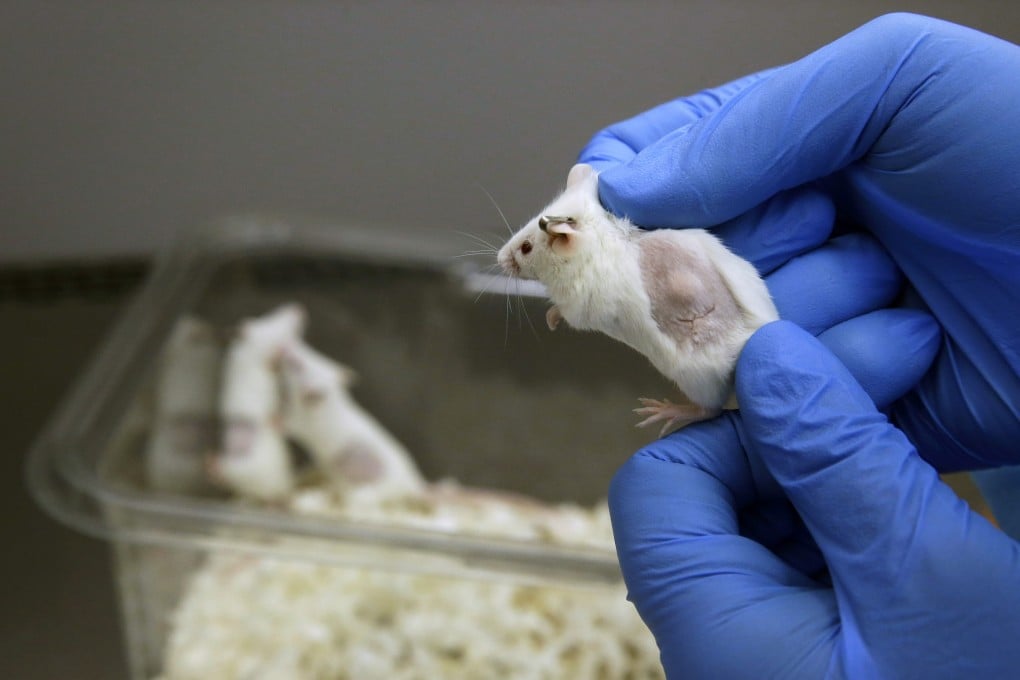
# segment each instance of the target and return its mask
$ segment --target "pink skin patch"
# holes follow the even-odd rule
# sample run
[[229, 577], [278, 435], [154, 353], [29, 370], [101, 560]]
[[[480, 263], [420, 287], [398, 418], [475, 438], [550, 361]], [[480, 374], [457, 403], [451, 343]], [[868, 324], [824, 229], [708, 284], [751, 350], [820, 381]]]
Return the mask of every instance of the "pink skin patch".
[[224, 455], [234, 457], [246, 456], [250, 453], [254, 445], [256, 430], [255, 424], [249, 420], [237, 419], [229, 421], [225, 426], [224, 445]]
[[302, 395], [302, 400], [305, 407], [310, 409], [315, 408], [325, 401], [327, 395], [321, 390], [307, 390]]
[[651, 303], [651, 314], [659, 329], [681, 346], [704, 344], [724, 335], [740, 323], [741, 315], [730, 291], [710, 261], [699, 252], [691, 252], [665, 232], [651, 232], [639, 240], [643, 283]]
[[367, 484], [375, 482], [382, 478], [385, 469], [380, 458], [371, 451], [357, 445], [352, 445], [341, 450], [333, 464], [334, 471], [342, 475], [345, 481], [354, 484]]

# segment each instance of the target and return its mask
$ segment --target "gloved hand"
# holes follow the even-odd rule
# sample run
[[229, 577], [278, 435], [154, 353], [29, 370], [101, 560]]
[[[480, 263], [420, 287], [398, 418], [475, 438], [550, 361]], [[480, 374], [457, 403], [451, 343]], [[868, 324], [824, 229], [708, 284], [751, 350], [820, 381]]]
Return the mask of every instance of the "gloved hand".
[[[632, 599], [658, 639], [667, 671], [678, 677], [1012, 677], [1020, 666], [1018, 651], [1020, 557], [1017, 544], [968, 511], [920, 457], [942, 470], [976, 468], [1020, 461], [1020, 324], [1015, 323], [1020, 287], [1020, 48], [965, 29], [922, 17], [896, 15], [877, 20], [801, 61], [654, 109], [597, 134], [579, 158], [598, 167], [603, 205], [647, 227], [707, 226], [762, 270], [782, 315], [814, 333], [841, 361], [785, 322], [766, 326], [749, 341], [737, 369], [739, 413], [686, 428], [634, 455], [615, 478], [610, 499], [618, 551]], [[888, 278], [882, 267], [852, 261], [864, 251], [843, 236], [826, 245], [833, 213], [874, 233], [946, 333], [934, 365], [925, 361], [938, 343], [921, 317], [896, 309], [834, 319], [833, 309], [864, 314]], [[889, 410], [910, 440], [881, 419], [871, 402]], [[924, 380], [900, 398], [922, 373]]]
[[[891, 415], [927, 459], [940, 470], [973, 469], [1020, 462], [1020, 255], [1020, 47], [968, 29], [923, 17], [893, 14], [874, 21], [795, 63], [661, 106], [598, 133], [579, 157], [600, 169], [600, 197], [606, 208], [645, 227], [712, 226], [730, 243], [751, 234], [758, 243], [809, 248], [821, 241], [782, 206], [798, 205], [807, 185], [832, 199], [842, 221], [850, 220], [875, 234], [947, 334], [941, 352], [919, 386], [892, 407]], [[767, 253], [743, 252], [754, 260], [768, 262]], [[780, 312], [789, 300], [776, 296]]]
[[[883, 400], [880, 380], [866, 394], [846, 369], [821, 343], [788, 321], [763, 326], [748, 342], [737, 365], [736, 386], [741, 412], [688, 427], [646, 447], [623, 466], [610, 487], [610, 504], [620, 560], [632, 600], [658, 641], [667, 675], [678, 678], [1015, 678], [1020, 664], [1020, 546], [967, 508], [916, 453], [910, 442], [877, 411], [872, 399]], [[911, 362], [911, 345], [890, 331], [882, 347], [887, 369], [896, 375], [898, 362]]]

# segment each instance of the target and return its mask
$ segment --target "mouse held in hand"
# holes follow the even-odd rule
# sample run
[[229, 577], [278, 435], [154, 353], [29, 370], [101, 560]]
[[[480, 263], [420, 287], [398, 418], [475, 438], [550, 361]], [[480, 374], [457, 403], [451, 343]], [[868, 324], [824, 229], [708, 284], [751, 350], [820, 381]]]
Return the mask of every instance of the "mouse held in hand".
[[733, 384], [734, 366], [745, 343], [758, 327], [780, 318], [765, 284], [752, 264], [729, 251], [719, 239], [703, 229], [645, 230], [604, 210], [598, 198], [597, 174], [591, 166], [578, 163], [569, 172], [566, 189], [501, 248], [497, 260], [508, 276], [543, 282], [553, 305], [545, 316], [552, 331], [563, 321], [576, 329], [599, 331], [639, 351], [684, 394], [679, 403], [647, 399], [634, 411], [646, 417], [639, 425], [664, 422], [661, 433], [718, 415], [724, 409], [737, 409]]

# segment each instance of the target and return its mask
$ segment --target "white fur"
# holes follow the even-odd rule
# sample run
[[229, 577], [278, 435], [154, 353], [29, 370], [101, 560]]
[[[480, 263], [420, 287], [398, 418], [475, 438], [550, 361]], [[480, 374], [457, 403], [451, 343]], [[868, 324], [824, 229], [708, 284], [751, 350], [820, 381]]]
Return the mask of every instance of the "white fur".
[[155, 407], [151, 435], [145, 457], [147, 481], [153, 489], [179, 493], [201, 493], [208, 487], [204, 467], [204, 458], [215, 445], [217, 410], [216, 390], [223, 351], [213, 328], [206, 323], [194, 318], [183, 318], [175, 326], [160, 357], [155, 388]]
[[263, 316], [244, 322], [227, 351], [220, 401], [222, 415], [227, 419], [246, 418], [261, 422], [277, 416], [280, 410], [280, 399], [274, 365], [283, 347], [302, 335], [305, 319], [305, 311], [297, 305], [285, 305]]
[[654, 338], [651, 345], [643, 352], [662, 373], [674, 381], [687, 397], [696, 404], [714, 409], [734, 406], [732, 391], [733, 370], [740, 353], [749, 338], [758, 327], [780, 318], [765, 285], [753, 265], [732, 253], [712, 233], [699, 229], [682, 229], [669, 231], [670, 240], [683, 243], [685, 248], [702, 252], [712, 264], [736, 302], [742, 314], [735, 328], [724, 338], [716, 342], [699, 346], [696, 351], [685, 351], [650, 323], [651, 333], [644, 326], [641, 332]]
[[[424, 481], [405, 448], [350, 396], [348, 389], [353, 374], [350, 370], [326, 357], [300, 341], [293, 341], [285, 347], [281, 363], [282, 376], [287, 395], [285, 426], [289, 434], [308, 449], [316, 464], [333, 482], [348, 492], [364, 491], [376, 497], [389, 494], [396, 495], [422, 491]], [[372, 458], [381, 470], [378, 478], [370, 480], [351, 480], [344, 476], [343, 457], [353, 452], [359, 456]]]
[[224, 423], [223, 451], [208, 463], [209, 475], [213, 480], [244, 497], [267, 501], [281, 500], [293, 490], [295, 481], [287, 445], [278, 428], [270, 424], [239, 421]]
[[267, 500], [280, 498], [292, 489], [295, 482], [287, 445], [281, 429], [282, 409], [276, 366], [282, 348], [302, 334], [305, 322], [305, 312], [299, 305], [285, 305], [263, 316], [244, 322], [227, 350], [220, 396], [220, 412], [223, 422], [221, 450], [208, 464], [209, 475], [217, 482], [240, 494]]

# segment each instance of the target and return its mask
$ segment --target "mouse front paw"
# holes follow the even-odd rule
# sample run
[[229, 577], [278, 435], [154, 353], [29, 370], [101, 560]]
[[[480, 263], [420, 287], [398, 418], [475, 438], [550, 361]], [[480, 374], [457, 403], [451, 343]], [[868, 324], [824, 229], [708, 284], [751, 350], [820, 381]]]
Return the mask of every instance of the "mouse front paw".
[[558, 306], [554, 305], [546, 311], [546, 319], [547, 325], [550, 331], [555, 331], [564, 318], [561, 311]]

